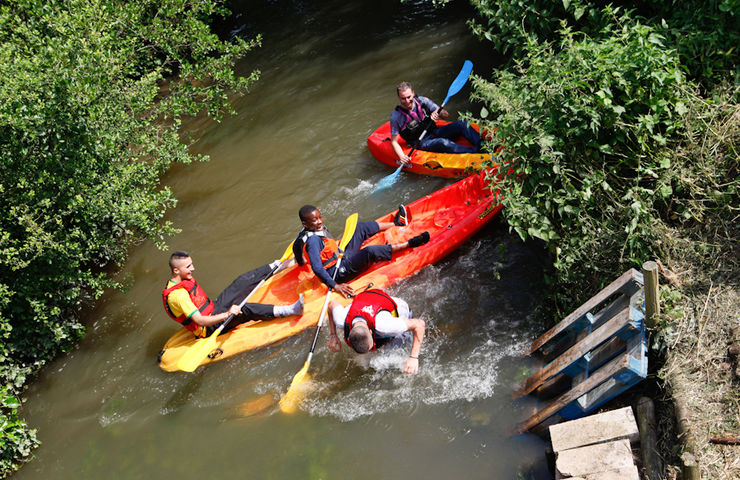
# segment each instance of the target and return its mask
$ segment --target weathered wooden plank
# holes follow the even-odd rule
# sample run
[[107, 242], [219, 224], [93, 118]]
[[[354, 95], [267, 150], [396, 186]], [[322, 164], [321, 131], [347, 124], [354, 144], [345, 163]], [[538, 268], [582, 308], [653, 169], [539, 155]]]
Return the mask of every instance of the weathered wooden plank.
[[572, 378], [564, 374], [558, 374], [546, 380], [531, 393], [534, 397], [545, 400], [552, 398], [570, 387], [572, 383]]
[[[627, 368], [622, 371], [613, 378], [603, 383], [577, 399], [577, 403], [579, 407], [579, 415], [583, 412], [587, 412], [591, 411], [610, 400], [614, 397], [632, 386], [644, 378], [647, 374], [647, 365], [646, 348], [644, 332], [640, 332], [640, 334], [634, 335], [629, 339], [626, 346], [627, 364]], [[564, 411], [560, 414], [567, 418], [571, 413], [566, 414]]]
[[653, 401], [648, 397], [640, 397], [635, 408], [637, 420], [639, 425], [640, 441], [640, 446], [646, 480], [661, 480], [663, 469], [661, 456], [658, 450], [657, 444], [656, 425], [657, 425]]
[[622, 291], [629, 296], [634, 293], [636, 287], [627, 284], [638, 282], [640, 285], [643, 281], [642, 274], [634, 269], [630, 269], [623, 274], [600, 292], [567, 316], [560, 322], [547, 332], [532, 343], [529, 350], [526, 354], [531, 355], [553, 338], [566, 329], [575, 321], [583, 316], [595, 308], [615, 293]]
[[617, 354], [626, 349], [627, 343], [617, 336], [614, 336], [606, 341], [606, 342], [588, 354], [589, 366], [589, 370], [592, 371], [598, 368], [612, 358]]
[[626, 353], [623, 355], [617, 356], [604, 366], [595, 372], [590, 377], [555, 399], [549, 402], [526, 420], [516, 425], [513, 430], [513, 434], [520, 434], [529, 430], [557, 412], [568, 404], [609, 379], [623, 369], [628, 367], [629, 357]]
[[658, 277], [658, 266], [656, 262], [652, 261], [648, 261], [643, 264], [642, 268], [645, 284], [645, 295], [646, 319], [648, 327], [654, 327], [655, 319], [660, 312]]
[[563, 354], [520, 384], [514, 393], [514, 397], [520, 397], [531, 392], [549, 378], [553, 377], [578, 360], [590, 351], [593, 350], [621, 330], [628, 326], [630, 321], [629, 312], [629, 308], [625, 308], [604, 325], [577, 343]]

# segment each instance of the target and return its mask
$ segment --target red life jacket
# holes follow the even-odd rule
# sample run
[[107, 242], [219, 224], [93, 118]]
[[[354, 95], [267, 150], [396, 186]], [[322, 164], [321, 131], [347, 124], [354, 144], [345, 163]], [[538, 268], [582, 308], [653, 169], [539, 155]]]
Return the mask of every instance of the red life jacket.
[[327, 269], [335, 265], [338, 259], [338, 254], [339, 246], [335, 239], [329, 237], [325, 229], [318, 232], [309, 231], [303, 228], [294, 243], [293, 250], [297, 263], [302, 266], [309, 262], [309, 257], [306, 249], [306, 245], [308, 238], [314, 235], [320, 237], [323, 242], [323, 248], [320, 256], [320, 260], [324, 268]]
[[171, 318], [181, 324], [187, 329], [194, 332], [200, 327], [184, 314], [176, 317], [169, 307], [167, 300], [168, 295], [173, 291], [179, 288], [184, 288], [188, 293], [196, 308], [204, 315], [210, 315], [213, 311], [215, 307], [214, 303], [205, 293], [194, 279], [190, 280], [183, 280], [168, 288], [166, 286], [162, 293], [163, 302], [165, 310]]
[[371, 331], [373, 339], [373, 345], [371, 350], [374, 350], [391, 339], [377, 336], [375, 328], [375, 319], [378, 314], [384, 310], [388, 311], [395, 316], [399, 316], [396, 302], [386, 293], [378, 289], [370, 289], [356, 295], [349, 309], [345, 318], [344, 329], [344, 337], [345, 341], [349, 346], [349, 333], [352, 326], [352, 320], [357, 317], [365, 319]]

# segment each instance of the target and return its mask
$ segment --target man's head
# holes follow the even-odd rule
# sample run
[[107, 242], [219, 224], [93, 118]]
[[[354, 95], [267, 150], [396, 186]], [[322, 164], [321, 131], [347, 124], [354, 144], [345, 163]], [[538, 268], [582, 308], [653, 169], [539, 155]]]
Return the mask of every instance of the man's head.
[[359, 321], [354, 323], [348, 335], [348, 341], [350, 345], [357, 353], [362, 354], [369, 352], [373, 345], [372, 334], [367, 324], [363, 321]]
[[299, 217], [303, 225], [307, 230], [315, 232], [322, 230], [324, 227], [323, 219], [321, 213], [315, 206], [309, 205], [304, 205], [299, 211]]
[[413, 101], [415, 94], [412, 85], [408, 82], [402, 82], [397, 85], [397, 93], [399, 101], [402, 107], [410, 111], [413, 107]]
[[171, 254], [169, 261], [169, 265], [173, 276], [177, 276], [181, 280], [188, 279], [192, 279], [192, 272], [195, 270], [189, 253], [184, 251], [176, 251]]

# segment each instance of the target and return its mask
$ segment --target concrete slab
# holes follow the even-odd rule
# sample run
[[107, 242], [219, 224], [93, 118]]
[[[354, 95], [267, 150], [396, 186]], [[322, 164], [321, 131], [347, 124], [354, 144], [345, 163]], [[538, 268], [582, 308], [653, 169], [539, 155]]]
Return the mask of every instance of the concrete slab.
[[636, 466], [633, 465], [632, 468], [623, 469], [619, 470], [603, 472], [596, 474], [585, 475], [583, 480], [640, 480], [639, 472]]
[[640, 480], [639, 472], [636, 466], [632, 466], [634, 468], [603, 472], [583, 476], [563, 478], [565, 477], [558, 478], [555, 480]]
[[639, 430], [631, 407], [626, 407], [602, 413], [550, 426], [549, 429], [553, 451], [557, 453], [564, 450], [613, 441], [617, 440], [626, 439], [633, 443], [639, 442]]
[[631, 447], [627, 439], [592, 445], [584, 447], [564, 450], [557, 454], [556, 469], [557, 478], [565, 478], [590, 475], [613, 471], [630, 470], [634, 465]]

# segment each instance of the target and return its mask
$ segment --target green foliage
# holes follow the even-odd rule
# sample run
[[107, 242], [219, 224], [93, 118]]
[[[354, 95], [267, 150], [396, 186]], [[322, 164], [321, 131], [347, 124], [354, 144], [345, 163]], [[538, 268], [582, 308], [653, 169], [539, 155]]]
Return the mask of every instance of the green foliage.
[[660, 1], [654, 0], [650, 6], [656, 10], [650, 13], [656, 26], [675, 46], [681, 60], [689, 74], [707, 87], [731, 74], [737, 79], [740, 72], [738, 63], [740, 59], [740, 0], [664, 0]]
[[[642, 23], [650, 25], [665, 37], [665, 45], [669, 45], [677, 51], [681, 62], [692, 77], [708, 85], [729, 73], [738, 74], [737, 67], [740, 53], [737, 48], [740, 43], [740, 0], [653, 0], [649, 2], [636, 2], [630, 1], [610, 2], [616, 12], [624, 8], [631, 9], [634, 17], [642, 19]], [[542, 0], [522, 1], [470, 0], [482, 17], [469, 22], [474, 33], [480, 38], [490, 41], [499, 52], [509, 53], [515, 58], [523, 57], [529, 37], [541, 42], [557, 41], [561, 25], [569, 25], [574, 29], [596, 38], [609, 23], [609, 8], [604, 9], [605, 2], [592, 0], [566, 0], [556, 1]]]
[[209, 17], [225, 12], [216, 1], [155, 0], [19, 0], [0, 4], [0, 144], [0, 191], [4, 204], [0, 214], [0, 379], [11, 388], [0, 395], [0, 400], [23, 387], [28, 377], [60, 351], [69, 348], [85, 331], [75, 316], [80, 307], [99, 297], [106, 288], [118, 285], [104, 268], [125, 261], [127, 249], [146, 237], [160, 245], [175, 228], [159, 221], [175, 201], [171, 191], [159, 185], [159, 178], [173, 162], [193, 161], [179, 131], [182, 116], [206, 112], [216, 119], [230, 111], [228, 93], [245, 91], [257, 77], [257, 71], [245, 78], [234, 74], [234, 62], [258, 43], [237, 39], [226, 43], [210, 32]]
[[38, 445], [35, 430], [28, 430], [23, 421], [19, 418], [20, 402], [16, 397], [11, 394], [9, 387], [0, 387], [0, 476], [2, 477], [11, 472], [16, 462], [20, 459], [25, 459], [29, 457], [32, 449]]
[[[670, 139], [682, 132], [692, 87], [686, 80], [674, 51], [664, 46], [664, 39], [652, 28], [623, 16], [603, 31], [599, 42], [564, 28], [557, 48], [531, 40], [526, 44], [526, 58], [516, 63], [515, 71], [496, 71], [491, 82], [478, 77], [474, 81], [475, 95], [493, 115], [483, 123], [489, 128], [496, 127], [505, 146], [504, 158], [511, 162], [514, 174], [503, 179], [505, 212], [510, 225], [522, 238], [537, 237], [547, 242], [554, 256], [554, 266], [561, 282], [567, 285], [589, 283], [588, 277], [609, 278], [629, 266], [640, 263], [659, 251], [653, 228], [654, 218], [671, 197], [676, 179], [669, 149]], [[561, 298], [566, 306], [572, 305], [572, 298]]]
[[585, 32], [598, 31], [603, 22], [600, 8], [595, 7], [596, 2], [585, 0], [563, 0], [559, 1], [545, 0], [518, 1], [478, 0], [470, 0], [482, 17], [468, 21], [472, 30], [479, 38], [491, 41], [498, 52], [510, 54], [514, 58], [521, 57], [526, 47], [528, 38], [532, 37], [542, 41], [553, 40], [564, 21], [581, 26]]

